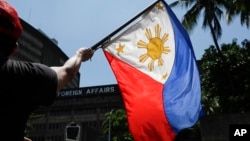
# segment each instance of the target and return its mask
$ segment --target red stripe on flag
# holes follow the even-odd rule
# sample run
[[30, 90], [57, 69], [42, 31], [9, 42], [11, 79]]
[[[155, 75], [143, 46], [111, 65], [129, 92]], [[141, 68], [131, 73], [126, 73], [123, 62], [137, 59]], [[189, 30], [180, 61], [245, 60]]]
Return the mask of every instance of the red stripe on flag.
[[167, 119], [164, 112], [162, 92], [163, 90], [163, 85], [135, 68], [125, 63], [110, 55], [108, 52], [104, 51], [105, 55], [109, 62], [117, 80], [121, 91], [125, 106], [127, 114], [129, 126], [129, 129], [135, 141], [173, 141], [175, 137], [174, 131], [171, 128]]

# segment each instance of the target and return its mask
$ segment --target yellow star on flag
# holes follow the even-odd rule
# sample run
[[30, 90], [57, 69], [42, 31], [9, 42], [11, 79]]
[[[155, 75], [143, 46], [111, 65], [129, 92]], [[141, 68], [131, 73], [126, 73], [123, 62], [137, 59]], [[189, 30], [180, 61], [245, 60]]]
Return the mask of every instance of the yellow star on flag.
[[123, 53], [123, 48], [124, 50], [125, 45], [119, 44], [118, 48], [116, 48], [118, 55], [121, 53]]

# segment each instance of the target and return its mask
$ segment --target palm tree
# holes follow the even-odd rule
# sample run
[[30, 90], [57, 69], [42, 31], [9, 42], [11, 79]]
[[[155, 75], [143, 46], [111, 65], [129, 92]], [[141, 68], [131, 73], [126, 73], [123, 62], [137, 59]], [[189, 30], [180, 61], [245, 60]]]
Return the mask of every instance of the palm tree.
[[220, 23], [221, 18], [223, 15], [223, 8], [227, 8], [225, 7], [229, 5], [227, 0], [178, 0], [170, 4], [170, 7], [180, 6], [188, 8], [190, 8], [184, 15], [182, 21], [182, 23], [186, 30], [189, 32], [197, 25], [198, 21], [200, 15], [203, 14], [203, 19], [202, 26], [205, 30], [205, 28], [209, 27], [216, 48], [218, 52], [218, 54], [220, 58], [225, 65], [225, 70], [227, 74], [228, 78], [229, 85], [231, 89], [231, 93], [234, 93], [234, 87], [233, 82], [229, 69], [229, 65], [221, 51], [220, 47], [218, 43], [218, 39], [221, 37], [222, 33], [222, 29]]
[[217, 50], [220, 55], [222, 56], [220, 48], [218, 43], [218, 39], [221, 37], [222, 33], [222, 29], [220, 23], [221, 18], [223, 14], [223, 12], [221, 8], [223, 5], [223, 1], [218, 2], [215, 0], [178, 0], [169, 5], [172, 7], [179, 6], [180, 6], [188, 8], [191, 7], [186, 13], [183, 17], [182, 22], [183, 25], [188, 32], [192, 31], [197, 24], [198, 22], [199, 17], [203, 12], [203, 22], [202, 26], [205, 30], [208, 26], [210, 28], [211, 34]]
[[248, 29], [250, 26], [250, 1], [248, 0], [228, 0], [226, 6], [225, 4], [226, 12], [226, 19], [228, 24], [230, 24], [233, 20], [235, 16], [240, 15], [240, 20], [242, 25], [244, 25], [244, 23], [247, 27]]

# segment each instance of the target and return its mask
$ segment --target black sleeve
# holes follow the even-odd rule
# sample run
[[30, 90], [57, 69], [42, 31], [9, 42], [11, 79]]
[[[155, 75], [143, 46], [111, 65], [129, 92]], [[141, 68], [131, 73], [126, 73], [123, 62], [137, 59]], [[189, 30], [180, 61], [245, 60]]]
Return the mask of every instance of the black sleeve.
[[34, 64], [35, 69], [35, 76], [37, 76], [37, 78], [32, 81], [31, 80], [32, 86], [34, 83], [34, 87], [37, 91], [34, 92], [36, 93], [31, 94], [31, 97], [33, 97], [34, 101], [41, 105], [48, 106], [52, 104], [56, 96], [56, 93], [58, 81], [57, 76], [55, 71], [48, 67], [42, 64]]
[[28, 99], [28, 103], [35, 106], [35, 107], [43, 105], [48, 106], [52, 104], [56, 96], [56, 91], [58, 82], [56, 72], [49, 67], [45, 65], [37, 63], [23, 62], [16, 62], [15, 67], [15, 73], [17, 74], [15, 78], [13, 78], [18, 84], [14, 84], [19, 87], [19, 92], [23, 93], [21, 95], [23, 99]]

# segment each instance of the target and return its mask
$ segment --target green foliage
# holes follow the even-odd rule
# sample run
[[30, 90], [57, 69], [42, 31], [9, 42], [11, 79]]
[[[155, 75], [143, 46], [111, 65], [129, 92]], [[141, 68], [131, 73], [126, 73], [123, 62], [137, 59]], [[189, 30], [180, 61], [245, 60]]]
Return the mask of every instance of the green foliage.
[[225, 2], [227, 2], [225, 6], [226, 10], [226, 17], [225, 15], [228, 24], [232, 23], [232, 22], [236, 15], [237, 17], [239, 14], [240, 18], [241, 25], [246, 25], [247, 29], [248, 28], [250, 27], [250, 1], [248, 0], [228, 0]]
[[133, 141], [133, 139], [129, 131], [128, 126], [127, 117], [126, 113], [124, 109], [118, 109], [114, 111], [113, 110], [105, 114], [105, 119], [102, 124], [103, 130], [105, 135], [109, 134], [109, 130], [111, 134], [111, 141]]
[[208, 26], [212, 32], [213, 30], [213, 33], [216, 39], [220, 38], [222, 34], [222, 30], [221, 27], [220, 22], [219, 22], [223, 14], [223, 11], [221, 6], [223, 1], [209, 0], [178, 0], [169, 5], [173, 7], [179, 6], [184, 7], [188, 9], [186, 13], [184, 15], [182, 19], [182, 23], [184, 27], [185, 27], [187, 31], [191, 31], [195, 28], [198, 23], [199, 18], [201, 17], [203, 18], [202, 25], [202, 26], [205, 30]]
[[33, 124], [32, 126], [31, 121], [39, 118], [44, 117], [44, 115], [42, 114], [31, 113], [31, 115], [30, 115], [26, 125], [26, 128], [24, 133], [26, 137], [28, 137], [30, 132], [33, 128]]
[[[201, 69], [202, 70], [201, 74], [201, 78], [203, 97], [203, 103], [205, 108], [208, 113], [206, 114], [217, 113], [241, 113], [250, 112], [250, 93], [249, 89], [250, 84], [250, 80], [249, 76], [250, 72], [250, 47], [249, 45], [250, 41], [246, 40], [242, 42], [242, 46], [237, 44], [236, 39], [230, 44], [222, 44], [221, 49], [222, 54], [226, 57], [225, 62], [218, 58], [218, 53], [214, 46], [210, 46], [205, 52], [201, 60], [202, 64]], [[229, 72], [229, 75], [226, 74]]]

